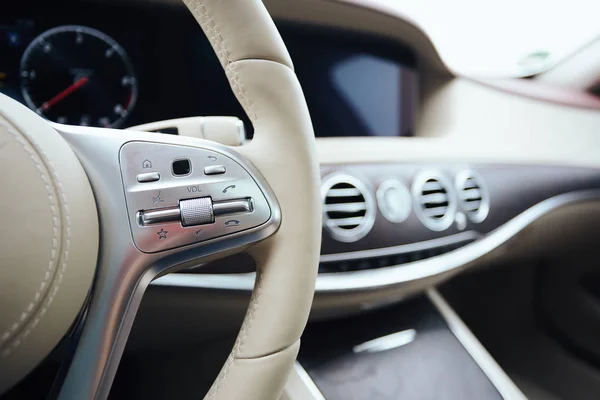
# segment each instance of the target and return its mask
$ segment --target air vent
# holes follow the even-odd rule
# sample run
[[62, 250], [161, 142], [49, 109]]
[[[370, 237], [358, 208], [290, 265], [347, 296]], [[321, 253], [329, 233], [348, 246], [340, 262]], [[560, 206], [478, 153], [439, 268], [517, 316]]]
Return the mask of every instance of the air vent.
[[489, 195], [483, 184], [483, 181], [481, 177], [473, 171], [463, 171], [456, 176], [456, 185], [460, 206], [460, 207], [472, 222], [477, 223], [481, 222], [486, 218], [489, 211]]
[[371, 229], [373, 225], [375, 217], [375, 205], [373, 197], [370, 192], [361, 181], [351, 176], [347, 175], [336, 174], [325, 178], [322, 184], [321, 192], [323, 200], [323, 220], [324, 226], [329, 232], [334, 239], [343, 242], [354, 242], [365, 236]]
[[415, 178], [413, 182], [413, 191], [415, 212], [423, 224], [430, 229], [436, 231], [441, 231], [446, 229], [452, 225], [454, 219], [456, 208], [456, 197], [451, 184], [442, 174], [435, 171], [427, 171], [419, 174]]

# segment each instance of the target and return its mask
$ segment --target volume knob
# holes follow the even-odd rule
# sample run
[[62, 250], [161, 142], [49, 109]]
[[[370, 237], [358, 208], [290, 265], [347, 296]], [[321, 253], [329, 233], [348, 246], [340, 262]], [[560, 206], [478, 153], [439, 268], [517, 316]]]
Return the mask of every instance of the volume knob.
[[183, 227], [190, 226], [214, 223], [215, 220], [212, 201], [210, 197], [201, 197], [203, 198], [198, 198], [183, 200], [179, 201], [179, 206], [181, 217], [181, 223]]

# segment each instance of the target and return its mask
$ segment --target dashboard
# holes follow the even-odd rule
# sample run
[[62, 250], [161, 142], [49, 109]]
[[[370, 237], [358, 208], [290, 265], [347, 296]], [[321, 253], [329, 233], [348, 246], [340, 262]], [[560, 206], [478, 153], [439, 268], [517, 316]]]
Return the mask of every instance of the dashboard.
[[[534, 264], [558, 257], [576, 266], [594, 245], [600, 196], [598, 107], [572, 101], [572, 92], [559, 91], [559, 100], [541, 96], [532, 79], [494, 82], [456, 76], [445, 69], [427, 36], [406, 19], [345, 0], [264, 0], [288, 47], [313, 120], [320, 164], [323, 219], [321, 256], [311, 317], [313, 321], [347, 316], [399, 302], [465, 272], [499, 265]], [[242, 120], [249, 139], [253, 129], [234, 96], [210, 44], [188, 11], [162, 0], [132, 5], [126, 1], [83, 2], [62, 0], [51, 5], [22, 1], [0, 15], [0, 91], [32, 108], [51, 120], [68, 124], [125, 128], [157, 121], [194, 116], [235, 116]], [[186, 337], [201, 342], [238, 329], [256, 281], [256, 264], [250, 256], [239, 254], [161, 277], [151, 283], [128, 344], [134, 349], [155, 349]], [[192, 310], [198, 319], [181, 318], [181, 310]], [[37, 75], [43, 68], [49, 76]]]
[[[538, 220], [566, 205], [598, 199], [600, 184], [597, 172], [598, 110], [521, 95], [472, 78], [454, 77], [436, 66], [437, 53], [422, 32], [415, 32], [407, 21], [332, 1], [312, 1], [305, 11], [301, 1], [265, 0], [289, 49], [311, 113], [321, 165], [323, 212], [322, 248], [314, 309], [325, 314], [341, 312], [337, 308], [359, 308], [388, 302], [442, 281], [482, 260], [504, 255], [504, 244], [531, 237]], [[208, 40], [184, 7], [146, 2], [142, 9], [145, 18], [139, 18], [140, 5], [122, 1], [86, 2], [62, 0], [49, 6], [42, 2], [24, 1], [0, 16], [0, 91], [26, 104], [51, 120], [72, 124], [127, 127], [163, 120], [194, 116], [236, 116], [244, 122], [248, 138], [253, 129], [235, 98]], [[179, 274], [171, 274], [152, 282], [156, 291], [184, 287], [210, 291], [217, 289], [240, 291], [240, 310], [253, 286], [255, 266], [251, 259], [236, 259], [196, 267]], [[37, 82], [39, 65], [53, 73]], [[528, 248], [518, 254], [531, 255]]]
[[[248, 136], [252, 136], [252, 128], [232, 93], [213, 50], [191, 15], [182, 9], [157, 5], [146, 5], [144, 19], [137, 18], [138, 9], [125, 5], [91, 5], [66, 1], [50, 5], [40, 2], [31, 8], [31, 2], [22, 3], [0, 17], [0, 92], [18, 100], [49, 120], [66, 124], [122, 128], [161, 120], [193, 116], [225, 115], [238, 117], [244, 121]], [[278, 26], [293, 58], [296, 72], [305, 92], [317, 136], [413, 136], [419, 95], [419, 78], [415, 55], [409, 47], [379, 37], [353, 33], [348, 31], [280, 21]]]
[[[310, 110], [321, 170], [322, 244], [311, 320], [338, 318], [397, 303], [466, 271], [498, 265], [543, 264], [549, 259], [572, 264], [574, 270], [594, 248], [600, 197], [598, 107], [581, 107], [572, 101], [553, 101], [514, 89], [534, 80], [513, 80], [510, 85], [454, 75], [437, 64], [438, 54], [427, 35], [405, 17], [369, 8], [351, 0], [263, 0], [272, 14], [290, 52]], [[51, 121], [67, 124], [126, 128], [159, 121], [194, 116], [235, 116], [243, 122], [247, 137], [252, 138], [252, 126], [231, 91], [214, 51], [188, 11], [162, 0], [133, 4], [125, 0], [82, 1], [70, 0], [52, 1], [22, 0], [0, 14], [0, 92], [18, 100]], [[173, 342], [191, 340], [198, 342], [238, 330], [256, 281], [256, 263], [249, 255], [235, 254], [228, 258], [165, 275], [151, 283], [128, 344], [133, 350], [165, 348]], [[193, 311], [196, 319], [181, 318], [181, 310]]]

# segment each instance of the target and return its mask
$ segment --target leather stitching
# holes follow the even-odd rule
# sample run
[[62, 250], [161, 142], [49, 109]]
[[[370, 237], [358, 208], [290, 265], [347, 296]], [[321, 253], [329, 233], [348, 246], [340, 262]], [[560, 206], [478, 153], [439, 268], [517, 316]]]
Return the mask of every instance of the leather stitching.
[[244, 86], [241, 82], [237, 71], [235, 62], [230, 62], [225, 69], [226, 74], [228, 77], [233, 91], [238, 94], [238, 97], [243, 105], [246, 101], [246, 107], [248, 111], [248, 115], [254, 125], [258, 122], [258, 117], [254, 109], [254, 104], [248, 95], [246, 90]]
[[222, 371], [209, 392], [205, 400], [212, 400], [219, 391], [222, 386], [222, 384], [226, 379], [235, 359], [235, 355], [239, 353], [245, 342], [251, 325], [254, 319], [255, 313], [258, 307], [258, 299], [262, 292], [263, 274], [258, 273], [256, 286], [249, 306], [246, 321], [243, 325], [237, 338], [232, 351], [227, 359]]
[[0, 338], [0, 345], [4, 344], [27, 320], [38, 304], [43, 299], [42, 294], [54, 274], [59, 256], [59, 236], [61, 232], [60, 217], [57, 207], [57, 200], [51, 187], [51, 183], [37, 157], [42, 158], [57, 185], [62, 200], [66, 223], [66, 241], [62, 257], [62, 261], [58, 276], [50, 293], [45, 299], [45, 303], [38, 312], [31, 324], [2, 352], [2, 359], [7, 356], [22, 343], [25, 338], [35, 329], [53, 301], [62, 282], [68, 259], [70, 247], [70, 215], [63, 187], [55, 172], [51, 163], [39, 148], [32, 149], [31, 146], [36, 147], [33, 143], [29, 143], [20, 133], [16, 131], [2, 118], [0, 122], [0, 126], [4, 127], [23, 148], [27, 153], [38, 169], [48, 195], [53, 224], [53, 231], [52, 248], [49, 263], [39, 287], [30, 303], [20, 316], [18, 321], [12, 324], [10, 328], [4, 332]]
[[258, 122], [258, 117], [254, 108], [254, 103], [248, 95], [244, 85], [239, 78], [235, 63], [232, 59], [230, 52], [219, 29], [214, 21], [211, 17], [202, 0], [183, 0], [190, 10], [197, 18], [204, 29], [207, 37], [213, 46], [219, 59], [224, 66], [225, 71], [230, 83], [231, 88], [247, 111], [249, 117], [253, 123]]
[[253, 321], [258, 307], [258, 300], [262, 293], [262, 286], [264, 279], [264, 272], [259, 271], [257, 276], [257, 280], [255, 289], [249, 307], [247, 316], [248, 322], [247, 324], [243, 324], [241, 330], [239, 334], [239, 341], [236, 342], [237, 348], [234, 348], [234, 352], [237, 353], [241, 352], [246, 340]]
[[27, 319], [29, 315], [34, 309], [37, 303], [41, 299], [41, 294], [46, 287], [48, 281], [51, 277], [58, 257], [58, 234], [60, 227], [58, 223], [59, 215], [56, 209], [56, 201], [48, 179], [43, 168], [36, 158], [35, 153], [30, 149], [25, 140], [14, 130], [6, 123], [0, 119], [0, 124], [6, 131], [12, 135], [15, 141], [22, 145], [24, 150], [29, 156], [35, 165], [39, 172], [48, 196], [50, 207], [52, 213], [53, 231], [52, 247], [47, 269], [37, 291], [27, 307], [21, 314], [19, 320], [12, 324], [10, 328], [5, 331], [0, 338], [0, 345], [4, 344], [14, 332], [16, 332]]
[[[247, 111], [249, 117], [254, 125], [258, 122], [258, 117], [254, 109], [254, 105], [240, 79], [234, 62], [217, 25], [211, 17], [202, 0], [184, 0], [185, 3], [203, 27], [207, 37], [213, 46], [219, 59], [224, 66], [225, 72], [229, 80], [232, 90], [237, 96], [241, 104]], [[258, 301], [262, 292], [262, 284], [263, 280], [260, 273], [257, 279], [257, 283], [249, 308], [247, 316], [239, 334], [233, 349], [228, 358], [220, 374], [207, 395], [206, 399], [211, 400], [215, 398], [227, 377], [235, 360], [235, 355], [240, 351], [244, 344], [253, 322], [258, 305]]]

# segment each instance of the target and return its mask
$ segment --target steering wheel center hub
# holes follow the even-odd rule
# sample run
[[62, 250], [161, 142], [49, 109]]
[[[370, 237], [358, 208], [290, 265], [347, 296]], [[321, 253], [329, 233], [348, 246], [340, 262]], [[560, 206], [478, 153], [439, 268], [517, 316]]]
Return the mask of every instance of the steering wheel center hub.
[[[98, 242], [98, 232], [95, 206], [90, 187], [80, 164], [69, 147], [54, 129], [34, 113], [7, 97], [1, 96], [0, 104], [0, 168], [3, 172], [0, 176], [3, 203], [11, 202], [0, 207], [0, 218], [3, 222], [2, 240], [0, 240], [0, 339], [0, 392], [22, 377], [41, 361], [66, 333], [81, 309], [90, 286], [95, 267]], [[82, 255], [82, 248], [91, 253]], [[20, 360], [16, 364], [9, 361]]]

